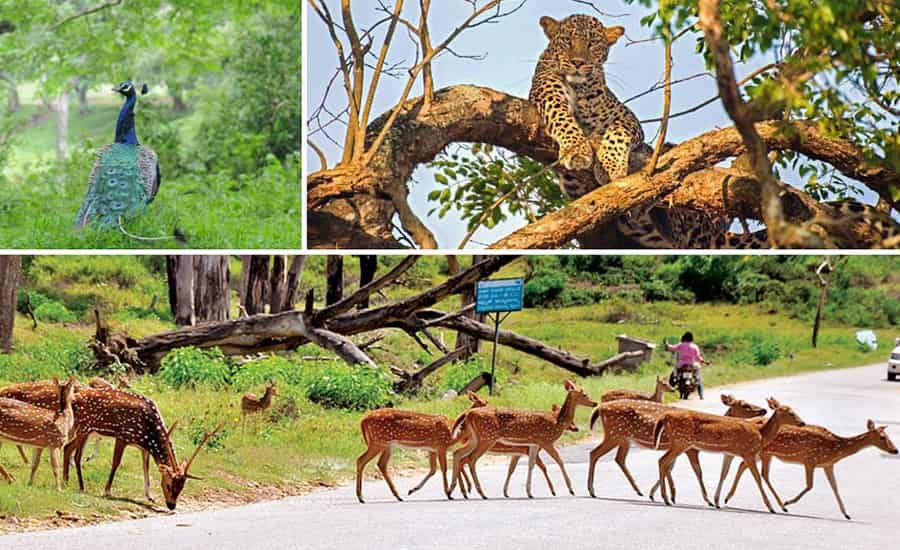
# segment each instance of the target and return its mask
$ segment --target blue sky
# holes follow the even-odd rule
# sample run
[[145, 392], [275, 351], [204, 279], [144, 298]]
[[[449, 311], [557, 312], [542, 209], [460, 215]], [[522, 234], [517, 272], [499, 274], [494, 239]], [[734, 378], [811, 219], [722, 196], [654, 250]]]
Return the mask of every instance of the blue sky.
[[[522, 97], [528, 96], [533, 69], [547, 42], [537, 21], [545, 14], [559, 19], [575, 13], [591, 13], [608, 26], [623, 25], [627, 33], [611, 50], [606, 69], [608, 85], [623, 100], [646, 90], [663, 79], [662, 43], [656, 41], [628, 44], [629, 40], [641, 40], [650, 37], [650, 30], [640, 26], [639, 20], [650, 11], [642, 7], [612, 0], [597, 3], [607, 14], [623, 16], [614, 17], [592, 13], [590, 8], [570, 0], [529, 0], [522, 9], [497, 23], [468, 30], [454, 42], [454, 50], [465, 55], [485, 55], [483, 60], [460, 59], [449, 55], [441, 56], [434, 64], [435, 83], [438, 88], [456, 84], [474, 84], [493, 88]], [[310, 110], [321, 103], [325, 87], [337, 65], [337, 58], [324, 25], [311, 12], [308, 26], [307, 99]], [[420, 167], [411, 183], [410, 205], [435, 234], [441, 248], [456, 248], [466, 232], [465, 224], [451, 211], [442, 219], [425, 215], [431, 207], [425, 197], [435, 184], [428, 170]], [[667, 141], [678, 142], [715, 128], [733, 125], [718, 101], [697, 112], [670, 120]], [[460, 0], [434, 1], [430, 24], [433, 44], [440, 43], [470, 12], [469, 4]], [[716, 86], [712, 76], [702, 76], [673, 86], [672, 112], [677, 112], [716, 95]], [[689, 35], [675, 43], [673, 50], [673, 80], [704, 72], [703, 60], [695, 51], [695, 39]], [[377, 115], [392, 107], [402, 91], [405, 80], [383, 78], [373, 111]], [[662, 108], [662, 92], [658, 91], [628, 103], [639, 119], [658, 118]], [[523, 218], [501, 224], [492, 230], [479, 229], [468, 248], [482, 248], [478, 243], [488, 244], [526, 224]], [[383, 14], [375, 13], [375, 2], [356, 1], [354, 11], [358, 27], [363, 28]], [[399, 32], [390, 58], [412, 60], [415, 52]], [[325, 151], [331, 166], [340, 158], [340, 148], [317, 135], [309, 136]], [[768, 61], [760, 58], [736, 67], [739, 78]], [[336, 111], [346, 104], [338, 83], [338, 89], [332, 92], [329, 104]], [[647, 142], [651, 143], [658, 129], [657, 123], [643, 124]], [[406, 17], [417, 18], [418, 2], [407, 2]], [[310, 152], [307, 170], [319, 170], [317, 157]], [[339, 13], [339, 1], [327, 0], [332, 13]], [[411, 96], [421, 95], [418, 86]], [[337, 131], [332, 133], [339, 140], [342, 134]], [[800, 180], [787, 176], [792, 183]], [[510, 8], [519, 2], [509, 2]]]

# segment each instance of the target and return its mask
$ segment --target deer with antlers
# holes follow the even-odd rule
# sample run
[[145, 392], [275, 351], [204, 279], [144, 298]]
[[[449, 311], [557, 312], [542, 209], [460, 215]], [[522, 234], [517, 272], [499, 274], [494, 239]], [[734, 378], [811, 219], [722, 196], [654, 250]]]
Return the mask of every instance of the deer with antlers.
[[764, 423], [760, 424], [741, 419], [688, 410], [671, 410], [664, 413], [658, 420], [654, 429], [654, 439], [658, 448], [664, 434], [668, 435], [669, 441], [668, 450], [659, 460], [659, 481], [663, 498], [666, 505], [671, 505], [666, 486], [663, 481], [671, 470], [675, 460], [680, 454], [690, 449], [733, 455], [742, 458], [756, 481], [763, 501], [770, 512], [775, 513], [763, 488], [759, 472], [756, 466], [756, 458], [763, 447], [773, 441], [783, 426], [804, 426], [802, 419], [789, 407], [781, 404], [773, 398], [768, 398], [768, 403], [774, 412]]
[[274, 396], [278, 396], [278, 391], [274, 381], [268, 381], [263, 394], [260, 398], [253, 393], [249, 392], [242, 396], [241, 407], [242, 415], [252, 414], [265, 411], [271, 406]]
[[[74, 422], [73, 402], [76, 380], [72, 377], [64, 384], [60, 384], [57, 378], [53, 379], [56, 406], [50, 409], [6, 397], [0, 399], [0, 440], [34, 448], [29, 486], [33, 483], [43, 448], [50, 449], [51, 462], [57, 490], [62, 490], [59, 459], [63, 448], [69, 441]], [[0, 473], [9, 483], [15, 479], [0, 465]]]
[[622, 389], [611, 390], [603, 394], [601, 398], [601, 402], [608, 402], [622, 399], [652, 401], [661, 404], [664, 393], [669, 392], [674, 392], [675, 390], [664, 377], [657, 376], [655, 388], [653, 394], [648, 394], [634, 390]]
[[[527, 447], [529, 460], [526, 487], [527, 497], [532, 498], [532, 476], [538, 451], [543, 449], [559, 466], [571, 495], [575, 494], [563, 462], [554, 444], [573, 422], [575, 411], [578, 406], [592, 407], [598, 405], [585, 392], [568, 379], [564, 386], [567, 392], [565, 400], [557, 413], [511, 409], [500, 409], [490, 406], [473, 409], [458, 418], [451, 433], [462, 435], [468, 443], [453, 453], [453, 480], [449, 491], [451, 495], [459, 479], [462, 466], [468, 460], [475, 487], [482, 498], [486, 498], [477, 475], [477, 460], [498, 443], [507, 445]], [[465, 495], [465, 488], [460, 484], [461, 489]]]
[[[634, 490], [639, 496], [643, 495], [627, 467], [626, 460], [631, 444], [650, 449], [655, 448], [656, 442], [653, 436], [653, 431], [657, 421], [667, 411], [679, 409], [647, 401], [620, 400], [600, 404], [592, 413], [590, 424], [592, 430], [598, 418], [602, 421], [604, 440], [590, 452], [588, 472], [588, 489], [591, 496], [595, 496], [593, 481], [597, 462], [612, 450], [617, 449], [615, 461]], [[730, 398], [725, 416], [744, 418], [765, 415], [765, 409], [741, 400]], [[699, 484], [704, 500], [711, 506], [702, 477], [698, 450], [688, 449], [685, 453], [688, 457]], [[674, 501], [675, 487], [670, 474], [666, 478]], [[668, 449], [668, 439], [664, 437], [660, 444], [661, 449]], [[650, 497], [653, 498], [658, 482], [651, 490]]]
[[167, 507], [172, 511], [176, 508], [177, 500], [185, 485], [187, 479], [201, 479], [189, 473], [191, 465], [204, 446], [223, 427], [224, 421], [211, 432], [207, 432], [189, 459], [179, 465], [171, 437], [177, 425], [176, 421], [167, 431], [157, 405], [150, 399], [133, 393], [111, 388], [97, 389], [90, 388], [81, 392], [75, 398], [77, 438], [66, 447], [65, 476], [68, 480], [69, 458], [74, 454], [76, 470], [80, 490], [84, 490], [81, 461], [85, 444], [90, 433], [115, 438], [115, 443], [110, 474], [104, 490], [104, 496], [110, 496], [112, 484], [126, 446], [135, 446], [146, 452], [143, 463], [146, 495], [152, 501], [149, 492], [149, 457], [153, 457], [161, 476], [161, 486]]
[[[776, 457], [784, 462], [801, 464], [805, 467], [806, 487], [795, 497], [784, 502], [783, 506], [794, 504], [813, 488], [814, 470], [819, 467], [824, 470], [840, 509], [846, 519], [851, 519], [840, 496], [834, 472], [834, 465], [845, 458], [853, 455], [865, 448], [872, 446], [895, 456], [899, 452], [886, 433], [886, 426], [877, 427], [871, 419], [867, 421], [867, 431], [855, 436], [843, 437], [835, 434], [824, 428], [816, 426], [794, 427], [783, 427], [774, 440], [765, 445], [760, 453], [762, 476], [769, 484], [769, 475], [772, 458]], [[733, 497], [742, 475], [747, 468], [746, 464], [740, 465], [731, 488], [725, 499], [726, 503]], [[779, 503], [779, 495], [769, 486]]]

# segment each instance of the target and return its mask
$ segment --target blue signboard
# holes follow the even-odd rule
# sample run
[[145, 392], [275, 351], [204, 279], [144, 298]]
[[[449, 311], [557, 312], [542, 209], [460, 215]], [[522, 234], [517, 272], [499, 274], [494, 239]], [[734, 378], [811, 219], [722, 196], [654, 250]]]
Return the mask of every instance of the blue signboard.
[[520, 278], [514, 279], [479, 280], [476, 285], [476, 313], [502, 312], [518, 311], [523, 308], [523, 293], [524, 281]]

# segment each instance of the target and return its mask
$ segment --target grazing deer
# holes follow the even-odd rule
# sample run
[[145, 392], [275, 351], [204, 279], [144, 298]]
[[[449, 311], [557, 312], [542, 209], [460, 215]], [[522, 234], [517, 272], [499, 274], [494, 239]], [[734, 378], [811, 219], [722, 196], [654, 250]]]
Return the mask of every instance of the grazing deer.
[[[782, 428], [774, 440], [764, 446], [760, 454], [763, 478], [769, 483], [769, 468], [773, 457], [778, 457], [781, 461], [805, 465], [806, 487], [795, 497], [785, 502], [784, 505], [791, 505], [798, 501], [813, 488], [814, 469], [820, 468], [824, 470], [840, 509], [846, 520], [850, 518], [841, 499], [834, 474], [834, 465], [845, 458], [853, 455], [865, 448], [872, 446], [894, 455], [898, 454], [898, 450], [887, 435], [885, 426], [876, 427], [872, 420], [867, 420], [867, 431], [857, 436], [845, 437], [839, 436], [823, 428], [815, 426]], [[738, 470], [731, 489], [725, 499], [726, 504], [735, 493], [740, 479], [747, 466], [743, 463]], [[772, 489], [776, 497], [780, 501], [776, 492]]]
[[271, 405], [274, 396], [279, 395], [274, 381], [270, 381], [266, 385], [264, 393], [261, 397], [257, 397], [254, 393], [248, 392], [242, 398], [241, 404], [242, 414], [245, 416], [249, 414], [266, 411]]
[[103, 436], [116, 438], [110, 473], [104, 492], [104, 496], [110, 496], [112, 484], [125, 448], [130, 444], [144, 450], [145, 493], [149, 499], [149, 457], [153, 457], [161, 476], [161, 484], [167, 508], [174, 510], [187, 479], [201, 479], [188, 473], [191, 465], [208, 440], [223, 427], [224, 421], [212, 432], [206, 432], [201, 442], [188, 460], [179, 465], [171, 437], [177, 425], [175, 421], [167, 432], [157, 405], [148, 398], [121, 390], [108, 388], [100, 389], [89, 388], [78, 393], [75, 400], [77, 438], [66, 446], [65, 476], [68, 480], [69, 458], [74, 454], [80, 490], [84, 490], [81, 462], [85, 443], [92, 432]]
[[601, 398], [601, 402], [608, 402], [622, 399], [652, 401], [661, 404], [664, 392], [674, 392], [675, 390], [663, 377], [657, 376], [654, 393], [648, 394], [632, 390], [622, 389], [611, 390], [603, 394]]
[[[62, 490], [59, 459], [62, 449], [69, 441], [74, 421], [74, 415], [72, 405], [76, 380], [72, 377], [63, 385], [55, 378], [56, 407], [52, 410], [9, 398], [0, 398], [0, 439], [22, 445], [34, 447], [29, 485], [33, 483], [43, 448], [50, 449], [51, 463], [58, 491]], [[0, 465], [0, 474], [9, 482], [13, 482], [13, 477]]]
[[[488, 452], [491, 454], [511, 456], [506, 479], [504, 483], [503, 493], [508, 499], [508, 488], [513, 474], [520, 458], [528, 456], [528, 446], [514, 446], [498, 443]], [[536, 466], [540, 469], [544, 476], [551, 494], [556, 495], [555, 488], [551, 480], [545, 464], [539, 455], [536, 459]], [[426, 481], [435, 473], [435, 455], [431, 453], [431, 468], [429, 474], [416, 486], [408, 491], [410, 495], [422, 488]], [[461, 470], [463, 481], [466, 485], [466, 491], [471, 493], [473, 485], [464, 468], [470, 463], [466, 460], [464, 466]], [[487, 401], [481, 399], [470, 391], [470, 397], [478, 404], [473, 404], [473, 408], [487, 405]], [[573, 422], [567, 430], [578, 433], [578, 428]], [[559, 408], [555, 403], [551, 408], [554, 414], [558, 413]]]
[[[594, 407], [598, 404], [571, 381], [565, 381], [567, 393], [565, 401], [557, 413], [488, 407], [473, 409], [457, 418], [452, 434], [463, 434], [468, 443], [453, 453], [453, 480], [449, 492], [452, 493], [459, 479], [463, 463], [468, 459], [474, 484], [482, 498], [486, 498], [477, 475], [477, 460], [497, 443], [528, 447], [529, 464], [526, 485], [526, 494], [532, 499], [532, 476], [538, 451], [543, 450], [555, 460], [560, 468], [570, 493], [574, 496], [574, 491], [562, 459], [553, 444], [572, 423], [577, 405]], [[465, 496], [465, 488], [461, 485], [461, 489]]]
[[742, 458], [756, 481], [764, 503], [771, 513], [775, 512], [771, 505], [765, 492], [756, 465], [756, 458], [763, 447], [774, 440], [782, 426], [804, 426], [805, 424], [789, 406], [779, 404], [774, 398], [769, 398], [768, 403], [774, 412], [762, 425], [741, 419], [721, 416], [689, 410], [673, 410], [665, 412], [657, 422], [654, 431], [654, 440], [659, 444], [664, 434], [668, 434], [669, 442], [668, 450], [659, 460], [658, 465], [662, 496], [666, 505], [671, 505], [666, 488], [662, 482], [670, 471], [678, 455], [692, 448], [709, 452], [730, 454]]

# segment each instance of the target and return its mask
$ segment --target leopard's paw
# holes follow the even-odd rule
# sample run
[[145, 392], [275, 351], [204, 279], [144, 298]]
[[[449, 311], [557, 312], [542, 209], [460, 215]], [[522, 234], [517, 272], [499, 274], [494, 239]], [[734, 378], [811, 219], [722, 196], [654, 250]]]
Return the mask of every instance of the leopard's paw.
[[573, 170], [586, 170], [591, 168], [593, 164], [594, 152], [588, 140], [584, 139], [575, 145], [569, 148], [563, 148], [560, 150], [559, 161], [566, 169]]

